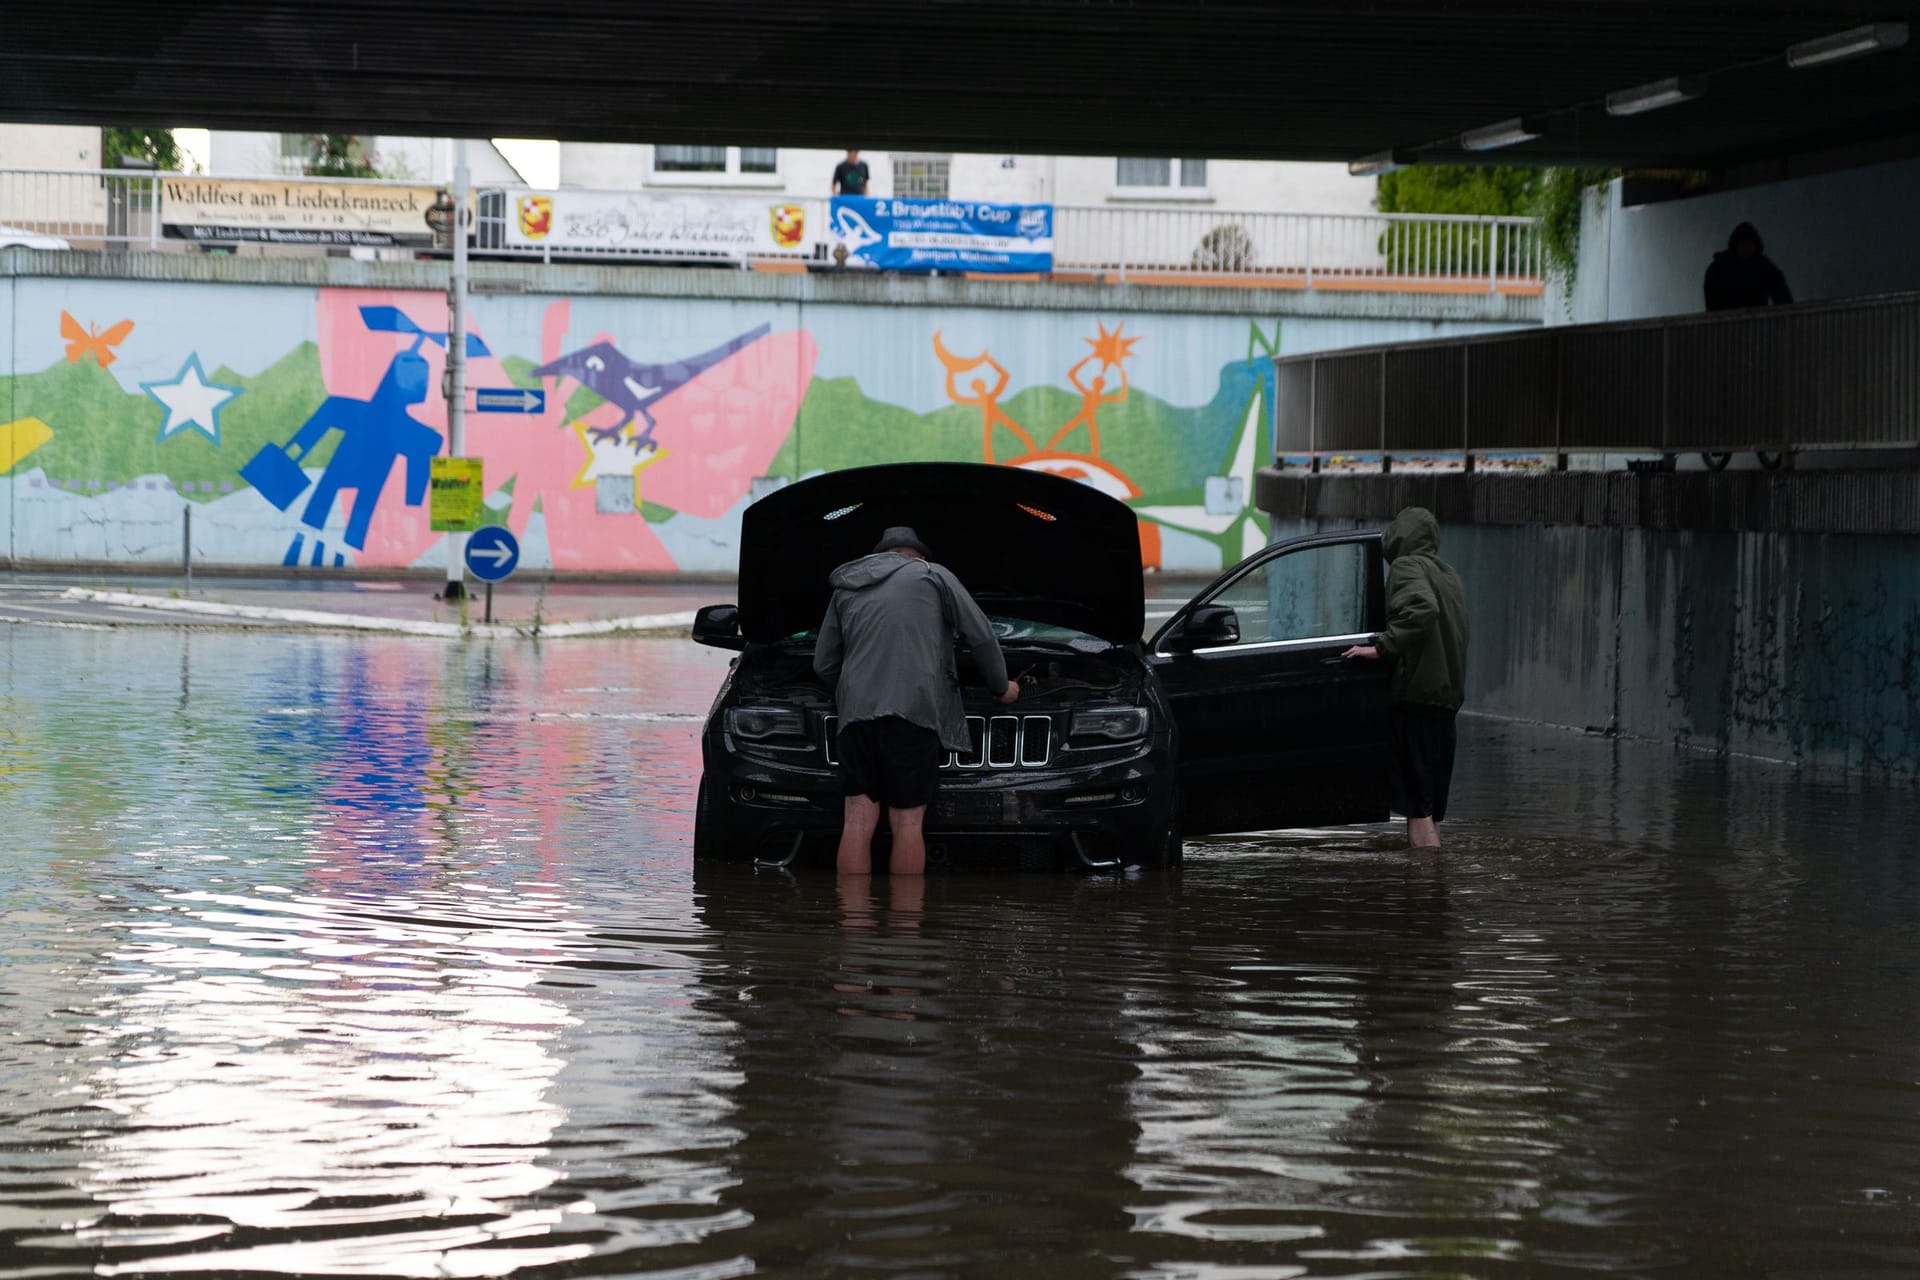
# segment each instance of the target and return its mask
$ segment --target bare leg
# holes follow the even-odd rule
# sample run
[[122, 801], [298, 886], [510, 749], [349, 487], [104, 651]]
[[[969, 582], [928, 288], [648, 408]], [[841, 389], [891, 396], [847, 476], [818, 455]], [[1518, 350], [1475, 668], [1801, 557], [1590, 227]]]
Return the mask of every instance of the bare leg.
[[840, 875], [871, 875], [871, 849], [873, 837], [878, 824], [880, 806], [876, 800], [867, 796], [847, 796], [845, 800], [843, 826], [837, 857], [837, 870]]
[[913, 808], [889, 810], [889, 818], [893, 839], [891, 858], [891, 873], [896, 876], [920, 876], [924, 874], [926, 849], [923, 828], [926, 806], [922, 805]]
[[1440, 847], [1440, 840], [1437, 826], [1433, 819], [1429, 818], [1408, 818], [1409, 840], [1411, 847], [1418, 849], [1436, 849]]

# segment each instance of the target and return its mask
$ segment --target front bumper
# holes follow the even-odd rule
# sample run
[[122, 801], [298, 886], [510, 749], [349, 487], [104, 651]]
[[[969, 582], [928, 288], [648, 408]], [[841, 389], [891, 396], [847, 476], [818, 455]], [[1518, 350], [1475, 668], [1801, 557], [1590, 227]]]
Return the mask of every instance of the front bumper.
[[[943, 772], [926, 821], [929, 866], [959, 869], [1108, 869], [1158, 860], [1167, 845], [1175, 812], [1171, 750], [1156, 740], [1125, 757], [1082, 766], [1058, 763], [1041, 768]], [[773, 764], [710, 750], [707, 754], [708, 811], [701, 818], [712, 826], [704, 843], [717, 859], [786, 865], [831, 864], [842, 823], [843, 793], [838, 769]], [[884, 833], [876, 850], [884, 853]]]

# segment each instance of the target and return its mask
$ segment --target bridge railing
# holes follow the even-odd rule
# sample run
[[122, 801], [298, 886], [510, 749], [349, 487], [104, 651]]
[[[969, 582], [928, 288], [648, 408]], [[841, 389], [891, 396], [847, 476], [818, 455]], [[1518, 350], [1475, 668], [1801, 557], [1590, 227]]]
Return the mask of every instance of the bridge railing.
[[1232, 277], [1251, 283], [1309, 288], [1444, 288], [1462, 291], [1537, 289], [1543, 280], [1543, 249], [1537, 223], [1530, 219], [1378, 214], [1367, 215], [1061, 206], [1055, 219], [1055, 271], [1100, 272], [1124, 281]]
[[1278, 359], [1274, 426], [1276, 457], [1320, 461], [1338, 455], [1393, 458], [1572, 453], [1719, 454], [1920, 445], [1920, 292], [1797, 305], [1353, 349]]
[[[1530, 219], [1403, 215], [1359, 215], [1062, 205], [1056, 209], [1054, 275], [1146, 284], [1212, 282], [1286, 288], [1480, 292], [1538, 292], [1544, 271], [1538, 226]], [[793, 266], [832, 260], [827, 199], [765, 194], [642, 191], [603, 193], [610, 225], [594, 248], [558, 247], [511, 234], [522, 189], [494, 187], [475, 193], [474, 248], [491, 256], [642, 262], [714, 261], [739, 266]], [[168, 181], [183, 175], [120, 170], [72, 171], [0, 169], [0, 226], [66, 240], [71, 248], [175, 248], [201, 237], [169, 233]], [[733, 228], [760, 227], [776, 208], [799, 209], [804, 230], [793, 244], [777, 248], [764, 240], [754, 249], [700, 248], [698, 235], [674, 240], [671, 232], [692, 216]], [[266, 177], [271, 182], [371, 188], [395, 186], [375, 180]], [[280, 244], [264, 243], [257, 252], [287, 252]], [[417, 248], [428, 239], [424, 224], [415, 232]]]

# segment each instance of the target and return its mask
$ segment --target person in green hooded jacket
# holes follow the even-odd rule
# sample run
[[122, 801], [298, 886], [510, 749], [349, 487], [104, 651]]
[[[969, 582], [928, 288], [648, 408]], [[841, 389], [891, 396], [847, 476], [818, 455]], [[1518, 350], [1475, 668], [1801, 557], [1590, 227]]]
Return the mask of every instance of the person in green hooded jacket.
[[1411, 506], [1394, 517], [1383, 535], [1383, 551], [1389, 563], [1385, 628], [1366, 645], [1350, 648], [1344, 656], [1354, 660], [1391, 660], [1390, 767], [1394, 808], [1407, 818], [1410, 844], [1417, 848], [1439, 848], [1438, 824], [1445, 818], [1456, 749], [1456, 715], [1464, 700], [1468, 625], [1465, 585], [1456, 571], [1439, 557], [1439, 525], [1430, 510]]

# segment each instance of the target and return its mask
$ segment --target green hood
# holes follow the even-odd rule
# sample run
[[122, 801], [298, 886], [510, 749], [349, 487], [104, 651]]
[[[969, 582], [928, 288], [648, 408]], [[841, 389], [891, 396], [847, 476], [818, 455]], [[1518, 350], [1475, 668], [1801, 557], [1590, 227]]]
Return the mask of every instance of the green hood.
[[1424, 555], [1437, 557], [1439, 549], [1439, 530], [1437, 520], [1431, 511], [1420, 507], [1410, 507], [1403, 510], [1391, 520], [1383, 535], [1383, 551], [1389, 562], [1405, 555]]

